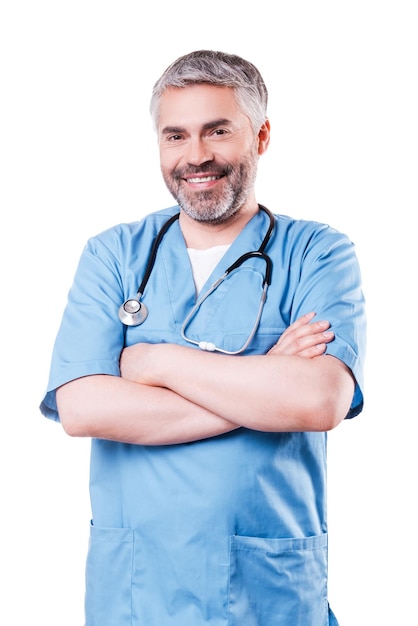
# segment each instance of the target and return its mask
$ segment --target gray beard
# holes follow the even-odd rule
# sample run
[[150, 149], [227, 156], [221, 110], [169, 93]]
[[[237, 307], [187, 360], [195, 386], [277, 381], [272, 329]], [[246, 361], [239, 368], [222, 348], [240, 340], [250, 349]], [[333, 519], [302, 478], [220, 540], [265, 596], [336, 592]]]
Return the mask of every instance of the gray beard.
[[[202, 223], [223, 224], [239, 211], [246, 201], [254, 186], [257, 171], [258, 155], [256, 148], [250, 154], [234, 167], [230, 167], [225, 170], [227, 174], [227, 186], [221, 194], [210, 189], [199, 192], [191, 193], [181, 188], [181, 180], [187, 171], [175, 171], [168, 174], [162, 173], [168, 189], [183, 211], [191, 218]], [[212, 164], [208, 163], [196, 168], [196, 172], [204, 173], [205, 169], [210, 170]]]
[[176, 200], [181, 208], [188, 216], [197, 221], [204, 223], [220, 224], [226, 222], [231, 216], [235, 215], [247, 198], [249, 194], [241, 190], [236, 195], [231, 188], [228, 188], [219, 201], [215, 202], [210, 192], [204, 191], [198, 193], [194, 199], [193, 203], [189, 202], [185, 194], [180, 191], [177, 195]]

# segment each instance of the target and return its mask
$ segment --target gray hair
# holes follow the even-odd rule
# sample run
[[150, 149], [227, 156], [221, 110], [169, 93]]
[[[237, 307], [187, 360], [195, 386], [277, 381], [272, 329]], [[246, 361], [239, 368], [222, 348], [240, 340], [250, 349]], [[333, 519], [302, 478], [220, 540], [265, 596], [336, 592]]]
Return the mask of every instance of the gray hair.
[[207, 84], [230, 87], [234, 89], [237, 102], [241, 110], [250, 120], [255, 133], [258, 133], [267, 116], [268, 92], [261, 74], [253, 64], [236, 55], [210, 50], [202, 50], [189, 53], [179, 58], [170, 65], [154, 85], [150, 105], [150, 111], [154, 126], [158, 128], [160, 98], [168, 87], [182, 88], [196, 84]]

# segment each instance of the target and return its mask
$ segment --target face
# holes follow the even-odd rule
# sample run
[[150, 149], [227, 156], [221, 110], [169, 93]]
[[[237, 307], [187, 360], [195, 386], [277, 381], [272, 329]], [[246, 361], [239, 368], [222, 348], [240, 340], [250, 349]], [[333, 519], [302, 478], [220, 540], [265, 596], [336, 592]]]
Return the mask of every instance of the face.
[[260, 148], [260, 139], [255, 134], [248, 117], [239, 110], [232, 88], [212, 86], [204, 84], [180, 88], [168, 88], [161, 98], [158, 131], [161, 170], [167, 187], [184, 212], [197, 221], [209, 223], [224, 223], [244, 205], [253, 191], [259, 155], [265, 150]]

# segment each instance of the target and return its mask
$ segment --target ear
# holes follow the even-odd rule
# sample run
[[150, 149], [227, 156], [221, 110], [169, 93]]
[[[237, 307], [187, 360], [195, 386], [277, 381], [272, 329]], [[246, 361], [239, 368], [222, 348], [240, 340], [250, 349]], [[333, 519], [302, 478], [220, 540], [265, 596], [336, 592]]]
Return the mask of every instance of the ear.
[[259, 131], [258, 136], [258, 154], [261, 155], [266, 151], [269, 144], [270, 138], [270, 123], [267, 118], [262, 125]]

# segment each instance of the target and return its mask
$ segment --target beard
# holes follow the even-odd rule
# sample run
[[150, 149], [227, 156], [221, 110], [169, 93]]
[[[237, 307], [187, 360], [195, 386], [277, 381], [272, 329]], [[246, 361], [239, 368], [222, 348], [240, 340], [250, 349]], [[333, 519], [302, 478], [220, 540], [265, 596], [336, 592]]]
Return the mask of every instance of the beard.
[[[220, 224], [225, 222], [239, 211], [253, 189], [256, 177], [258, 160], [258, 152], [255, 146], [250, 154], [235, 164], [222, 165], [214, 160], [206, 162], [198, 166], [190, 166], [169, 171], [162, 169], [162, 173], [166, 186], [181, 208], [188, 216], [197, 221], [204, 223]], [[221, 177], [221, 182], [215, 188], [199, 191], [189, 190], [183, 179], [187, 176], [209, 173]]]

